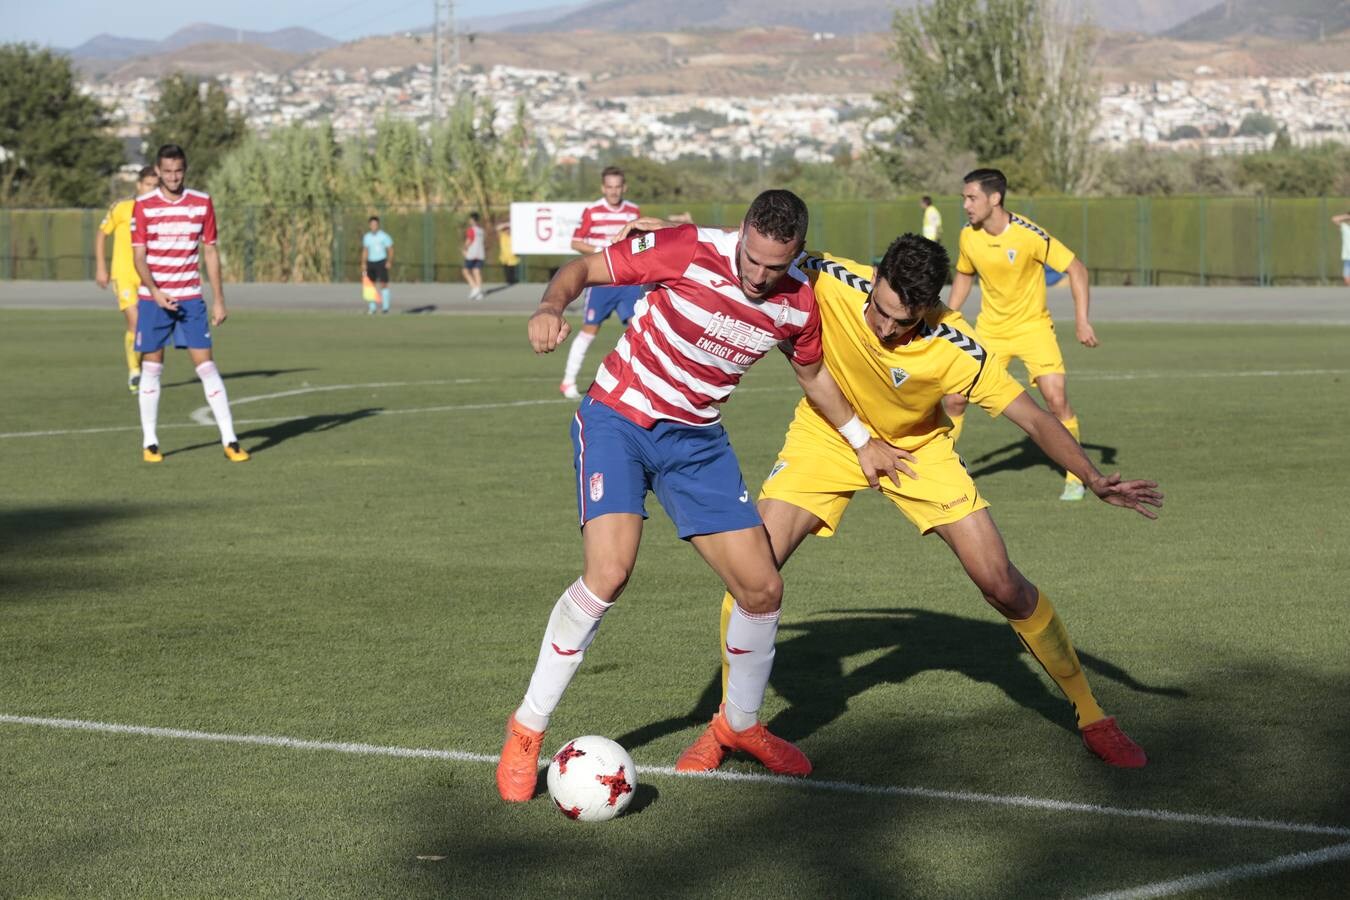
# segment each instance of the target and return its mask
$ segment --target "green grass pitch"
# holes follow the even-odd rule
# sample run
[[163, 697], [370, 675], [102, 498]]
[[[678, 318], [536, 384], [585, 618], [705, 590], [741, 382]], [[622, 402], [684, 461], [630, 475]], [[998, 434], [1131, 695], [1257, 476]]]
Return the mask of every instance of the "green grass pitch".
[[[961, 447], [1018, 564], [1058, 604], [1102, 703], [1151, 754], [1144, 771], [1111, 771], [1080, 747], [1068, 706], [935, 538], [922, 538], [879, 497], [859, 496], [835, 539], [808, 541], [787, 567], [785, 615], [765, 718], [813, 757], [815, 786], [648, 775], [629, 815], [599, 827], [565, 821], [545, 799], [510, 807], [497, 800], [490, 762], [354, 754], [17, 723], [31, 717], [494, 755], [526, 683], [549, 606], [581, 566], [567, 425], [573, 408], [556, 395], [562, 356], [533, 357], [521, 317], [367, 316], [238, 310], [215, 337], [249, 464], [226, 463], [213, 428], [191, 423], [204, 398], [184, 354], [169, 354], [161, 413], [162, 466], [141, 464], [135, 398], [125, 390], [118, 316], [105, 312], [0, 311], [0, 716], [0, 894], [8, 896], [822, 896], [983, 897], [1086, 896], [1164, 883], [1201, 897], [1338, 897], [1350, 879], [1350, 715], [1350, 527], [1345, 327], [1099, 324], [1102, 348], [1064, 347], [1087, 450], [1105, 468], [1160, 481], [1168, 500], [1158, 523], [1095, 502], [1059, 503], [1059, 477], [1010, 424], [972, 412]], [[668, 767], [713, 710], [719, 584], [653, 504], [636, 573], [556, 715], [547, 752], [572, 736], [596, 732], [622, 741], [640, 766]], [[772, 463], [797, 395], [787, 365], [775, 357], [755, 368], [726, 409], [726, 423], [753, 491]], [[760, 771], [737, 759], [728, 772]]]

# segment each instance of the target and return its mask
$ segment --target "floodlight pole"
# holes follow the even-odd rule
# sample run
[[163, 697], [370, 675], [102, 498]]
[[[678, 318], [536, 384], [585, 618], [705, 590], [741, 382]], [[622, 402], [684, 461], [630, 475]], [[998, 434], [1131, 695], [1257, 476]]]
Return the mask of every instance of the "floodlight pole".
[[[434, 64], [432, 110], [432, 125], [439, 123], [442, 113], [442, 102], [444, 95], [448, 69], [457, 89], [460, 58], [458, 34], [455, 21], [454, 0], [434, 0]], [[447, 61], [447, 51], [451, 57]]]

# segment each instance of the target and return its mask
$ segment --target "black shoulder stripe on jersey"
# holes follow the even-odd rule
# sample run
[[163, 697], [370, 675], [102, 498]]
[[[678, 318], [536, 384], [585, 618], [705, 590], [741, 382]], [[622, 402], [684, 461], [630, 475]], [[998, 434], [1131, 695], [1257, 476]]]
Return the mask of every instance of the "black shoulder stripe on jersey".
[[961, 393], [968, 398], [984, 372], [988, 356], [986, 350], [970, 336], [944, 323], [940, 324], [935, 328], [931, 328], [925, 323], [920, 332], [926, 337], [935, 337], [945, 339], [977, 360], [979, 367], [975, 376], [966, 390]]
[[1015, 214], [1009, 213], [1011, 223], [1020, 225], [1032, 231], [1049, 243], [1051, 239], [1049, 234], [1038, 226], [1020, 218]]
[[807, 254], [798, 259], [798, 267], [822, 272], [831, 276], [856, 290], [870, 294], [872, 287], [871, 281], [858, 275], [836, 262]]

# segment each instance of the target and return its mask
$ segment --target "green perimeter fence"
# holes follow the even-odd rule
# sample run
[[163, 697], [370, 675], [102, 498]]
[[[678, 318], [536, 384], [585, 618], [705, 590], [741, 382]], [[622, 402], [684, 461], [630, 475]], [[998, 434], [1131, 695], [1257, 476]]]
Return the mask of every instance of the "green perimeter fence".
[[[1322, 284], [1340, 280], [1340, 238], [1329, 217], [1350, 210], [1350, 198], [1176, 197], [1129, 197], [1121, 198], [1020, 198], [1009, 208], [1037, 222], [1080, 255], [1098, 284], [1171, 285], [1247, 284], [1262, 285]], [[395, 243], [393, 279], [399, 282], [458, 281], [464, 215], [449, 208], [350, 208], [297, 210], [256, 206], [217, 209], [227, 281], [353, 282], [359, 278], [361, 241], [369, 214], [378, 214]], [[102, 210], [0, 210], [0, 279], [80, 280], [94, 278], [93, 245]], [[888, 202], [836, 201], [812, 204], [809, 246], [865, 261], [878, 257], [895, 235], [921, 229], [918, 197], [901, 197]], [[690, 212], [697, 223], [715, 226], [735, 225], [745, 210], [746, 203], [643, 204], [644, 214]], [[566, 257], [525, 257], [509, 272], [496, 261], [495, 235], [489, 234], [488, 280], [543, 281]], [[943, 241], [955, 261], [957, 236], [964, 220], [958, 196], [935, 197], [944, 221]]]

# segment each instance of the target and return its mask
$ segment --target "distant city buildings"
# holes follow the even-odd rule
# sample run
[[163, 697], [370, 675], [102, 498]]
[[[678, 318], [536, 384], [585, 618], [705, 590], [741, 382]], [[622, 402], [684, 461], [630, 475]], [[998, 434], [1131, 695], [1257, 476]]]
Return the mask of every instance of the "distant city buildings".
[[[687, 157], [766, 160], [788, 156], [804, 162], [824, 162], [863, 151], [875, 104], [870, 94], [777, 96], [768, 98], [667, 95], [598, 98], [587, 91], [589, 76], [497, 65], [487, 72], [460, 72], [458, 88], [488, 98], [496, 104], [499, 128], [511, 125], [518, 102], [525, 104], [536, 136], [558, 162], [633, 154], [664, 161]], [[1103, 85], [1097, 136], [1102, 143], [1113, 148], [1136, 142], [1230, 153], [1267, 148], [1274, 139], [1271, 119], [1298, 145], [1330, 140], [1350, 143], [1350, 71], [1289, 78], [1213, 78]], [[264, 132], [296, 122], [329, 121], [341, 136], [366, 135], [381, 118], [402, 118], [425, 124], [432, 118], [432, 67], [421, 64], [404, 68], [300, 69], [281, 75], [248, 71], [231, 72], [221, 78], [232, 108], [244, 113], [251, 127]], [[125, 82], [85, 83], [84, 90], [112, 109], [119, 136], [136, 138], [148, 131], [150, 106], [157, 95], [157, 81], [143, 77]]]

